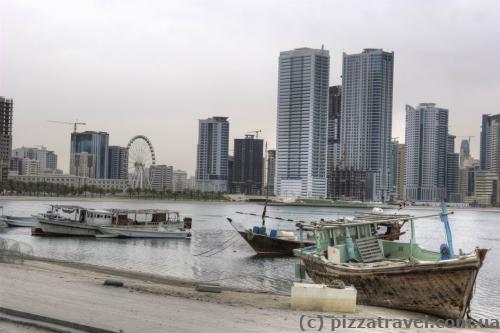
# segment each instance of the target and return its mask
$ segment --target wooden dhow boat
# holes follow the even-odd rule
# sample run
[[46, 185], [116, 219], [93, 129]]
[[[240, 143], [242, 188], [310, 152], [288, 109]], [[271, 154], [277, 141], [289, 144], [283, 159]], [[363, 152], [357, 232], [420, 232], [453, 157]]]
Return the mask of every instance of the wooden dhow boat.
[[[227, 218], [231, 225], [259, 256], [294, 256], [294, 250], [303, 247], [314, 245], [316, 242], [314, 234], [309, 227], [309, 231], [299, 228], [299, 226], [304, 226], [306, 222], [289, 219], [271, 217], [266, 215], [264, 218], [269, 219], [276, 219], [297, 224], [291, 229], [282, 230], [274, 229], [267, 231], [264, 224], [246, 229], [235, 224], [231, 218]], [[394, 215], [390, 214], [372, 213], [357, 213], [351, 221], [364, 220], [377, 220], [379, 223], [377, 227], [377, 237], [382, 239], [391, 240], [396, 240], [405, 233], [400, 231], [405, 222], [406, 223], [405, 217], [409, 217], [409, 215], [396, 215], [402, 219], [394, 222]], [[330, 224], [335, 222], [322, 220], [317, 223], [311, 223], [310, 226], [316, 226], [322, 224]], [[334, 221], [343, 223], [348, 220], [343, 218]], [[248, 214], [250, 215], [257, 216], [257, 214]], [[240, 214], [246, 214], [241, 212], [236, 212]]]
[[[454, 252], [451, 232], [448, 221], [448, 214], [444, 205], [440, 214], [417, 217], [404, 217], [411, 225], [411, 242], [392, 241], [377, 238], [375, 234], [378, 225], [389, 221], [371, 219], [366, 221], [359, 220], [345, 223], [335, 223], [318, 225], [313, 227], [304, 226], [305, 229], [314, 230], [317, 245], [294, 250], [295, 255], [302, 259], [307, 273], [315, 283], [334, 285], [340, 280], [349, 285], [353, 285], [357, 290], [357, 303], [362, 304], [409, 310], [451, 319], [463, 318], [469, 308], [477, 276], [485, 258], [487, 250], [476, 248], [473, 252], [466, 254], [461, 251], [457, 256]], [[439, 253], [423, 249], [416, 243], [414, 220], [440, 216], [446, 231], [447, 243], [441, 244]], [[401, 220], [398, 216], [395, 220]]]

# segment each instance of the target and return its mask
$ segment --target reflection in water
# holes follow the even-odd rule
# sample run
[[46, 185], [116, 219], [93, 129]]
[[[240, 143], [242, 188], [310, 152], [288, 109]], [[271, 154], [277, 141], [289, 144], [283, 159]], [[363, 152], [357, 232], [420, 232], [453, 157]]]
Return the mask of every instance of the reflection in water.
[[[256, 204], [126, 201], [67, 202], [63, 203], [96, 208], [167, 208], [180, 211], [183, 216], [193, 217], [193, 235], [191, 240], [179, 239], [166, 240], [69, 238], [61, 237], [31, 237], [29, 228], [13, 228], [0, 230], [0, 237], [21, 241], [30, 245], [38, 256], [75, 261], [200, 281], [216, 281], [224, 285], [239, 288], [287, 293], [294, 279], [294, 264], [300, 262], [295, 258], [256, 258], [253, 251], [237, 234], [225, 219], [230, 216], [234, 222], [249, 228], [260, 222], [258, 217], [234, 214], [239, 211], [261, 214], [262, 206]], [[488, 212], [460, 211], [450, 217], [455, 248], [470, 251], [477, 245], [491, 249], [486, 258], [484, 266], [479, 275], [472, 307], [475, 315], [485, 317], [497, 317], [500, 313], [500, 257], [494, 254], [500, 246], [500, 223], [497, 223], [500, 213]], [[268, 215], [296, 220], [316, 221], [322, 218], [330, 219], [353, 215], [354, 211], [349, 209], [329, 208], [279, 207], [272, 206], [268, 208]], [[426, 248], [436, 251], [445, 240], [443, 227], [439, 219], [416, 222], [417, 242]], [[23, 216], [37, 213], [47, 209], [48, 205], [58, 202], [24, 201], [2, 201], [5, 214]], [[283, 220], [267, 220], [266, 227], [289, 229], [294, 227], [294, 223]], [[412, 211], [407, 209], [405, 213], [418, 215], [429, 214], [424, 210]], [[410, 233], [406, 232], [402, 239], [409, 240]]]

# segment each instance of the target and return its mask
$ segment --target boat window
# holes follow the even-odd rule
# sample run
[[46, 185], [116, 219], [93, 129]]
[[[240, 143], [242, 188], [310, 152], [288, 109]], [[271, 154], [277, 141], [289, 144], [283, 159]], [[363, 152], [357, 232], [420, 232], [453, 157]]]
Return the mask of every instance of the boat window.
[[340, 244], [345, 243], [345, 235], [342, 229], [334, 229], [335, 236], [337, 244]]

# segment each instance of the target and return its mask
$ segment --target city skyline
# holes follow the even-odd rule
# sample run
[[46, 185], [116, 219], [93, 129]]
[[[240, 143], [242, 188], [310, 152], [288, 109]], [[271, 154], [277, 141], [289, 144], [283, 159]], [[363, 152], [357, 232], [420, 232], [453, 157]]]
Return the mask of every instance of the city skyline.
[[[5, 16], [0, 31], [3, 56], [0, 61], [0, 87], [2, 94], [15, 100], [14, 147], [44, 144], [57, 152], [64, 171], [68, 172], [69, 150], [66, 139], [72, 128], [48, 123], [49, 119], [72, 121], [78, 118], [87, 123], [81, 130], [107, 131], [111, 137], [109, 144], [123, 146], [134, 135], [141, 133], [150, 137], [158, 153], [160, 163], [172, 164], [194, 175], [196, 161], [196, 121], [217, 114], [233, 119], [229, 142], [256, 128], [262, 129], [261, 137], [268, 141], [268, 148], [275, 148], [275, 125], [277, 75], [276, 56], [280, 51], [300, 47], [320, 48], [323, 43], [331, 56], [330, 85], [340, 84], [342, 52], [353, 53], [369, 46], [395, 52], [393, 120], [393, 137], [404, 138], [404, 105], [416, 101], [432, 102], [450, 107], [450, 130], [458, 137], [472, 135], [471, 154], [479, 158], [480, 120], [473, 126], [463, 120], [479, 117], [484, 113], [496, 114], [500, 51], [489, 42], [500, 24], [494, 20], [500, 9], [494, 2], [483, 2], [480, 6], [450, 6], [450, 2], [427, 4], [417, 2], [401, 4], [396, 2], [364, 3], [362, 11], [354, 4], [337, 2], [317, 4], [296, 3], [288, 9], [293, 13], [308, 13], [303, 22], [295, 22], [292, 15], [282, 14], [275, 3], [236, 4], [220, 2], [212, 6], [191, 2], [152, 3], [145, 7], [128, 3], [84, 4], [70, 5], [64, 2], [24, 5], [6, 1], [0, 7]], [[193, 82], [202, 87], [195, 96], [191, 95]], [[428, 24], [422, 27], [415, 15], [423, 16]], [[49, 133], [41, 143], [37, 132]], [[181, 146], [170, 144], [180, 138], [185, 143]], [[487, 72], [481, 69], [485, 63], [492, 64]], [[201, 10], [205, 19], [195, 22]], [[35, 127], [38, 131], [21, 131]], [[394, 26], [406, 26], [396, 31]], [[342, 29], [347, 24], [352, 30]]]

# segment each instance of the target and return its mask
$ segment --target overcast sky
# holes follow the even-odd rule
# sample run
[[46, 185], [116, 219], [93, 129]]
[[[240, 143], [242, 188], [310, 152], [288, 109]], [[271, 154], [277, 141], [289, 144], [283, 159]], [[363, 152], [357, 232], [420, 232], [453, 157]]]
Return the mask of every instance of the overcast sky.
[[450, 110], [450, 133], [460, 136], [472, 135], [472, 154], [478, 158], [481, 113], [500, 113], [500, 1], [312, 1], [255, 1], [173, 1], [81, 0], [42, 1], [2, 0], [0, 5], [0, 95], [14, 98], [14, 147], [42, 144], [59, 154], [59, 167], [68, 171], [71, 126], [48, 123], [47, 120], [72, 121], [77, 118], [88, 124], [80, 129], [108, 131], [111, 145], [125, 145], [133, 135], [143, 134], [149, 137], [154, 145], [158, 162], [168, 164], [193, 174], [195, 168], [198, 119], [217, 115], [229, 117], [231, 141], [251, 130], [262, 129], [262, 137], [269, 141], [269, 149], [275, 146], [278, 52], [300, 47], [320, 48], [322, 44], [330, 51], [331, 61], [330, 85], [340, 84], [342, 52], [358, 53], [364, 48], [380, 48], [395, 52], [395, 68], [393, 118], [393, 136], [404, 140], [404, 105], [433, 102]]

